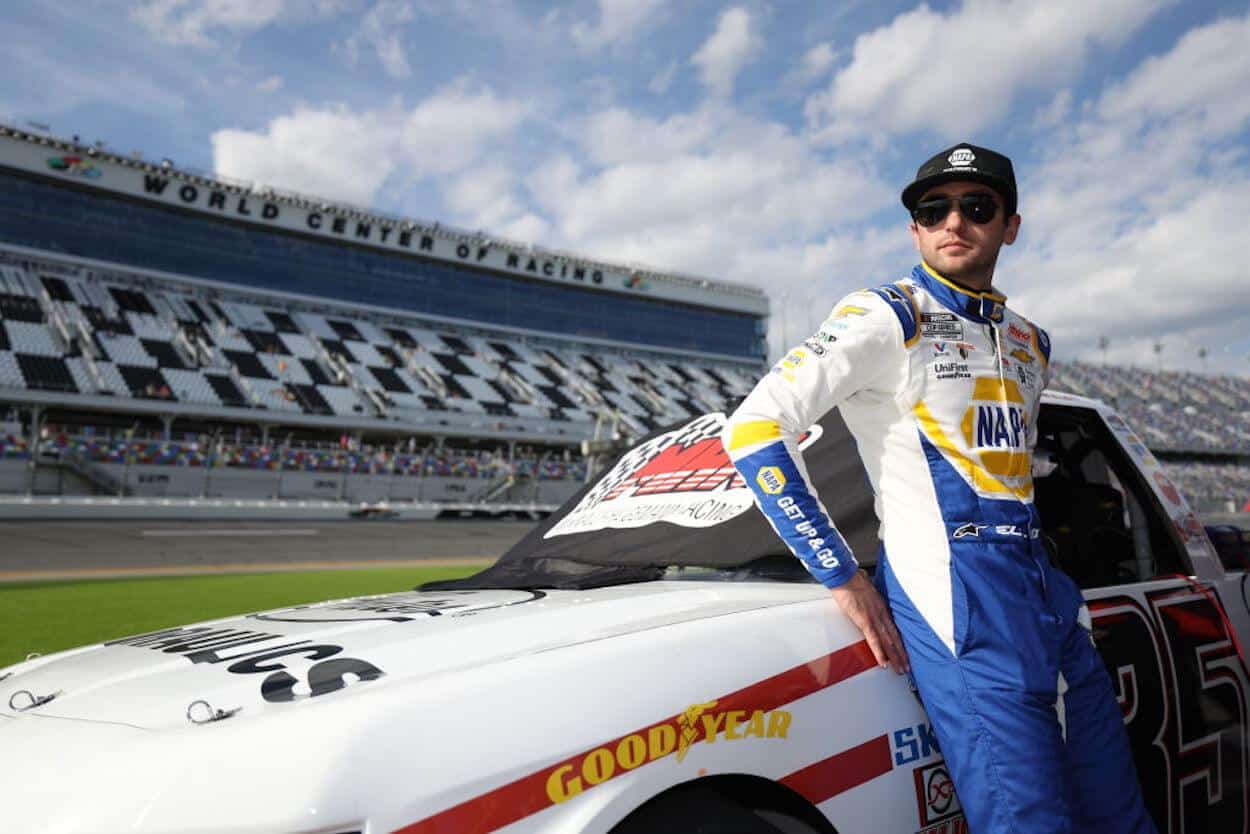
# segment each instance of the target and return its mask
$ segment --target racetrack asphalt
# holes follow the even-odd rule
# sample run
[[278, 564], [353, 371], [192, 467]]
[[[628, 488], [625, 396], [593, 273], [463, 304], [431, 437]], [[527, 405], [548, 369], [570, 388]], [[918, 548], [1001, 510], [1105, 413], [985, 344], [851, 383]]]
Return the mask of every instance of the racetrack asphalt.
[[532, 528], [535, 522], [506, 520], [368, 521], [320, 522], [150, 522], [134, 521], [0, 522], [0, 582], [48, 579], [254, 571], [446, 564], [493, 561]]

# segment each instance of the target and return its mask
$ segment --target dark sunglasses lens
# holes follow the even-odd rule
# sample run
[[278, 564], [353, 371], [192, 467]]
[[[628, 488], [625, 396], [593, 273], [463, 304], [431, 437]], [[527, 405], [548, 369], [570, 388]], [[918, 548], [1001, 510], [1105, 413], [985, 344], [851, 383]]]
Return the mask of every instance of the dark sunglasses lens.
[[912, 213], [913, 219], [922, 226], [929, 227], [941, 222], [947, 215], [950, 209], [950, 202], [944, 199], [918, 203]]
[[975, 194], [966, 196], [960, 199], [960, 210], [964, 217], [977, 224], [984, 224], [989, 222], [995, 217], [997, 210], [997, 201], [988, 194]]

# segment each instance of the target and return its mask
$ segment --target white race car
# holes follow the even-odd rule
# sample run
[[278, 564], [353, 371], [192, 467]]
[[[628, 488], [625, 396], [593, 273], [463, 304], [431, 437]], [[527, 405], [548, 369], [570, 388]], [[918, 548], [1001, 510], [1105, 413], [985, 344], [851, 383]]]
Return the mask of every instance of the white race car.
[[[437, 589], [322, 603], [165, 630], [39, 658], [0, 671], [0, 831], [66, 834], [141, 832], [236, 834], [467, 834], [495, 832], [876, 834], [967, 831], [930, 725], [906, 678], [877, 667], [859, 634], [774, 537], [719, 446], [723, 415], [708, 415], [640, 444], [484, 574]], [[1036, 495], [1055, 558], [1086, 590], [1098, 643], [1117, 689], [1148, 803], [1162, 833], [1247, 831], [1247, 672], [1241, 646], [1250, 634], [1244, 572], [1225, 572], [1198, 522], [1137, 437], [1114, 412], [1093, 401], [1048, 394], [1041, 418]], [[837, 414], [815, 426], [804, 442], [813, 476], [858, 553], [872, 553], [871, 494]]]

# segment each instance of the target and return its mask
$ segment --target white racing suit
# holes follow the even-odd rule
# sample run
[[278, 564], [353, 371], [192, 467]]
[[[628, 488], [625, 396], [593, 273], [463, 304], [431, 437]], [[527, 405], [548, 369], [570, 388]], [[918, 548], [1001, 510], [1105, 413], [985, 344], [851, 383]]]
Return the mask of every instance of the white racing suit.
[[[725, 428], [724, 444], [771, 524], [817, 580], [832, 588], [850, 579], [859, 566], [811, 485], [796, 443], [800, 434], [836, 405], [855, 439], [873, 490], [882, 537], [876, 580], [904, 640], [918, 691], [929, 715], [973, 834], [1039, 834], [1043, 832], [1152, 832], [1108, 674], [1078, 616], [1084, 602], [1073, 581], [1049, 564], [1034, 503], [1031, 466], [1040, 396], [1048, 378], [1049, 342], [1044, 332], [1006, 307], [1003, 295], [965, 291], [921, 263], [907, 279], [844, 297], [814, 336], [787, 353], [742, 403]], [[1066, 739], [1056, 709], [1062, 672]]]

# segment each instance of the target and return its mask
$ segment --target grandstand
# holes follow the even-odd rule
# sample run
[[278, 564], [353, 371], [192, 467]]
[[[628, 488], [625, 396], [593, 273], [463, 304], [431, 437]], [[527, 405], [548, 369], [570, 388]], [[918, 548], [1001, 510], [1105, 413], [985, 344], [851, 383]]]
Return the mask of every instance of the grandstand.
[[[0, 126], [0, 403], [16, 411], [0, 450], [0, 491], [63, 491], [67, 480], [35, 477], [39, 465], [71, 469], [79, 489], [135, 494], [207, 494], [229, 490], [288, 496], [331, 489], [340, 499], [377, 495], [353, 482], [386, 480], [388, 497], [445, 497], [432, 483], [471, 476], [490, 483], [561, 481], [574, 488], [586, 470], [574, 451], [606, 429], [616, 436], [638, 436], [666, 423], [719, 408], [743, 395], [762, 369], [767, 302], [760, 291], [700, 278], [600, 262], [473, 233], [231, 182]], [[493, 492], [461, 483], [445, 485], [459, 499]], [[279, 485], [257, 473], [241, 486], [245, 470], [291, 472]], [[337, 484], [299, 473], [341, 474]]]
[[1160, 460], [1172, 480], [1199, 510], [1239, 510], [1250, 501], [1250, 382], [1239, 377], [1072, 362], [1054, 362], [1051, 387], [1103, 400], [1118, 410]]
[[[325, 497], [346, 500], [471, 501], [518, 497], [555, 504], [572, 493], [587, 475], [582, 443], [607, 437], [630, 438], [693, 415], [725, 408], [747, 392], [764, 368], [767, 299], [758, 289], [580, 256], [204, 174], [0, 125], [0, 417], [0, 492], [72, 492], [160, 496]], [[1250, 384], [1237, 378], [1056, 361], [1053, 387], [1115, 404], [1199, 508], [1239, 508], [1250, 496]]]

